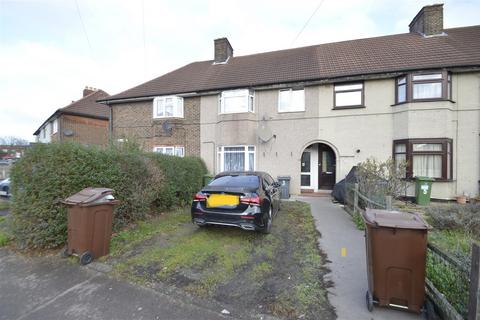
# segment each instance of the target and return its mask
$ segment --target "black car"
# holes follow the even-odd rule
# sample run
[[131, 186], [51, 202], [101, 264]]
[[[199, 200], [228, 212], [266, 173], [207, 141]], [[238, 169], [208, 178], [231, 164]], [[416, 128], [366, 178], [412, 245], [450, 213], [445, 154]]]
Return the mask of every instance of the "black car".
[[239, 227], [245, 230], [259, 231], [265, 233], [269, 233], [271, 229], [273, 217], [277, 214], [280, 208], [280, 184], [273, 179], [270, 175], [264, 172], [223, 172], [215, 177], [211, 182], [195, 195], [191, 210], [192, 222], [200, 226], [211, 225], [222, 225]]

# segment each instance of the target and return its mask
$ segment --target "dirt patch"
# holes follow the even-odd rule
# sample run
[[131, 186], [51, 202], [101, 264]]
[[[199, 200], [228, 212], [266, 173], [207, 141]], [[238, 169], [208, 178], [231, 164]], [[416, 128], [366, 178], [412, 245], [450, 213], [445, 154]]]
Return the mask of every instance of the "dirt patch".
[[[218, 227], [198, 228], [189, 223], [179, 223], [175, 229], [158, 226], [164, 231], [158, 234], [145, 225], [142, 229], [149, 230], [149, 236], [132, 236], [123, 233], [122, 239], [129, 250], [116, 250], [119, 254], [109, 257], [106, 262], [113, 265], [114, 274], [134, 282], [154, 287], [157, 283], [176, 287], [191, 295], [204, 299], [210, 299], [229, 310], [235, 310], [235, 317], [248, 318], [254, 315], [268, 314], [287, 319], [335, 319], [335, 312], [327, 298], [327, 284], [323, 279], [328, 270], [324, 266], [327, 258], [319, 251], [317, 240], [319, 235], [315, 228], [309, 205], [301, 202], [283, 202], [281, 211], [275, 219], [271, 234], [264, 235], [233, 228]], [[134, 244], [129, 244], [128, 239], [133, 239]], [[173, 221], [184, 221], [176, 217]], [[164, 221], [172, 221], [170, 217]]]

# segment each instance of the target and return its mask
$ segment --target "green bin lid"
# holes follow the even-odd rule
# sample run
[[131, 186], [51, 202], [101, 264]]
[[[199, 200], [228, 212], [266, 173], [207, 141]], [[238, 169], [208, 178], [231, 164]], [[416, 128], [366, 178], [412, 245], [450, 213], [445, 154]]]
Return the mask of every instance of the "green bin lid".
[[393, 211], [374, 209], [367, 208], [363, 215], [365, 222], [371, 225], [378, 227], [396, 228], [407, 229], [417, 229], [421, 230], [432, 229], [425, 220], [416, 213]]
[[435, 181], [435, 179], [433, 178], [428, 177], [416, 176], [415, 178], [416, 180], [425, 181]]

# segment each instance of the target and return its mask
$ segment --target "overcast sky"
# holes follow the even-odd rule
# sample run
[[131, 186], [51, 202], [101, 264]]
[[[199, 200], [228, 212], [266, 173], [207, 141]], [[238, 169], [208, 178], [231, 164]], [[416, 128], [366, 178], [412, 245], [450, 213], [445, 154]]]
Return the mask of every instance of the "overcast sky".
[[[112, 95], [194, 61], [213, 59], [213, 39], [224, 36], [229, 38], [236, 56], [254, 53], [359, 38], [408, 32], [408, 24], [423, 5], [439, 2], [422, 0], [385, 1], [365, 0], [308, 0], [287, 1], [271, 0], [239, 1], [217, 0], [202, 1], [160, 0], [102, 1], [96, 0], [0, 0], [0, 136], [17, 136], [33, 141], [33, 132], [56, 110], [81, 97], [85, 85], [103, 89]], [[444, 24], [446, 28], [480, 24], [480, 0], [449, 0], [444, 2]], [[297, 35], [320, 3], [319, 9], [296, 40]]]

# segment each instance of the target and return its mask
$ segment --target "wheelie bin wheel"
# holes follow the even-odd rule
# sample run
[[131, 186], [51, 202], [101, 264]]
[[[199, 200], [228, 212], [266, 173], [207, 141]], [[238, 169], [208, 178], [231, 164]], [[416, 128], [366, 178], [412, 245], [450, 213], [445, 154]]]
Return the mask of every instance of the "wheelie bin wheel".
[[83, 253], [80, 258], [80, 264], [82, 265], [86, 265], [92, 262], [94, 257], [93, 258], [93, 253], [89, 252], [91, 251], [87, 251]]

